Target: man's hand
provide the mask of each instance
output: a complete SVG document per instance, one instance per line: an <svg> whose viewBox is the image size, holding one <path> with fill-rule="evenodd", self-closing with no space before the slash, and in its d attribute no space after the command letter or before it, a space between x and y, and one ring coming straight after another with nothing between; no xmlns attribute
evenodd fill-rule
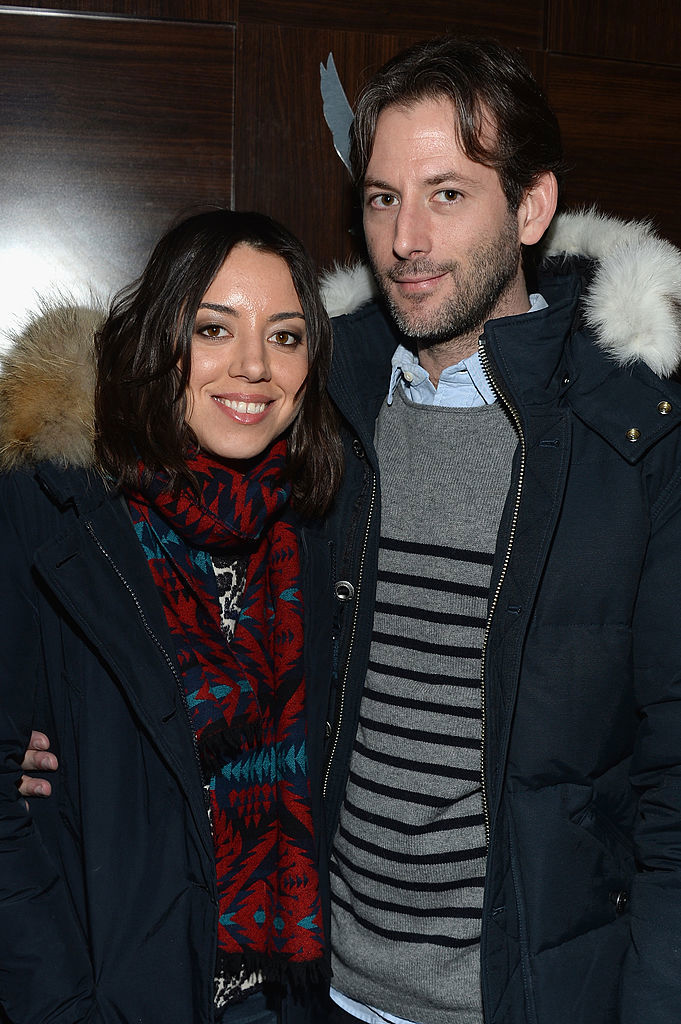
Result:
<svg viewBox="0 0 681 1024"><path fill-rule="evenodd" d="M58 763L56 756L49 752L49 739L45 734L33 731L21 766L23 770L36 771L53 771L57 769ZM46 779L32 778L23 775L19 791L24 797L42 796L47 798L51 793L51 785Z"/></svg>

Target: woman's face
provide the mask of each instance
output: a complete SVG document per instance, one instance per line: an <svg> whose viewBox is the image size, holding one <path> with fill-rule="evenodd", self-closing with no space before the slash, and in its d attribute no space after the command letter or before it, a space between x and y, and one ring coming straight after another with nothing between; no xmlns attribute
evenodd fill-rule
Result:
<svg viewBox="0 0 681 1024"><path fill-rule="evenodd" d="M239 244L232 249L201 301L197 314L192 341L187 420L203 449L225 459L249 459L260 454L287 429L297 414L303 397L301 389L307 375L308 359L306 327L301 305L286 262L279 256Z"/></svg>

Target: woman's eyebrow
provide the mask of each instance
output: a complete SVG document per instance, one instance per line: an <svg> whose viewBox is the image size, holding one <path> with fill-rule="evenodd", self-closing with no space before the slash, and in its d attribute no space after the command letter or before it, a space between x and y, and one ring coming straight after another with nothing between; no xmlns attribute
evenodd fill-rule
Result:
<svg viewBox="0 0 681 1024"><path fill-rule="evenodd" d="M275 322L279 320L292 319L300 319L304 321L305 317L303 313L299 311L283 311L271 315L267 318L268 322Z"/></svg>
<svg viewBox="0 0 681 1024"><path fill-rule="evenodd" d="M304 314L300 311L283 311L274 313L267 317L267 321L272 323L280 320L289 319L296 319L305 320ZM232 307L223 304L203 302L198 308L201 309L207 309L223 313L237 317L241 314Z"/></svg>
<svg viewBox="0 0 681 1024"><path fill-rule="evenodd" d="M240 315L237 310L229 306L216 303L208 303L202 302L198 308L201 309L208 309L224 313L238 317Z"/></svg>

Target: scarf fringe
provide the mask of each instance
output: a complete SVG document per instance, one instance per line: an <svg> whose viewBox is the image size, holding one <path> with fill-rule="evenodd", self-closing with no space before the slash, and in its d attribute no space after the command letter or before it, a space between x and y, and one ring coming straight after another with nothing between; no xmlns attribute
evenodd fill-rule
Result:
<svg viewBox="0 0 681 1024"><path fill-rule="evenodd" d="M217 966L228 975L238 976L242 971L249 975L256 972L261 974L264 983L285 986L297 991L302 991L321 983L329 984L332 974L330 964L325 955L313 961L293 962L284 955L271 955L249 951L233 954L227 954L218 949L217 956Z"/></svg>
<svg viewBox="0 0 681 1024"><path fill-rule="evenodd" d="M229 725L224 721L207 726L198 738L199 755L204 775L207 781L213 776L218 774L227 761L246 749L255 747L261 739L262 732L260 723L245 723L241 725Z"/></svg>

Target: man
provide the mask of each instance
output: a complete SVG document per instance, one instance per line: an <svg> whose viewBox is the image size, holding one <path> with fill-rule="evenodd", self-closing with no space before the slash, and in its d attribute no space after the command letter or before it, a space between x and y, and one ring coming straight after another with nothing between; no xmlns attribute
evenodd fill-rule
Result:
<svg viewBox="0 0 681 1024"><path fill-rule="evenodd" d="M334 597L308 610L307 628L334 631L327 737L311 709L310 770L321 776L331 871L332 1004L314 1020L471 1024L677 1024L681 1016L681 579L681 388L665 379L680 360L681 256L646 228L567 217L553 226L548 252L581 251L604 260L552 259L535 271L531 259L555 212L562 161L556 122L522 61L499 45L445 38L420 45L389 62L360 97L354 128L354 171L362 198L366 240L381 299L372 302L362 270L328 286L331 306L345 285L359 309L335 320L336 351L330 390L343 416L347 448L346 482L328 523L310 531L310 550L334 565ZM309 700L325 706L327 666L318 666Z"/></svg>
<svg viewBox="0 0 681 1024"><path fill-rule="evenodd" d="M386 64L359 98L353 130L353 168L362 203L366 244L381 299L335 320L336 350L331 391L348 427L347 481L329 526L337 570L336 687L330 715L324 790L331 864L332 1021L415 1021L421 1024L671 1024L681 1019L681 594L677 565L681 549L681 391L650 368L669 374L680 358L679 320L668 294L681 288L680 254L642 231L592 219L583 231L590 246L613 251L600 265L562 259L534 273L530 259L555 214L562 161L556 121L519 58L496 44L446 39L421 44ZM574 245L565 233L581 224L568 220L557 226L552 244L559 251Z"/></svg>

